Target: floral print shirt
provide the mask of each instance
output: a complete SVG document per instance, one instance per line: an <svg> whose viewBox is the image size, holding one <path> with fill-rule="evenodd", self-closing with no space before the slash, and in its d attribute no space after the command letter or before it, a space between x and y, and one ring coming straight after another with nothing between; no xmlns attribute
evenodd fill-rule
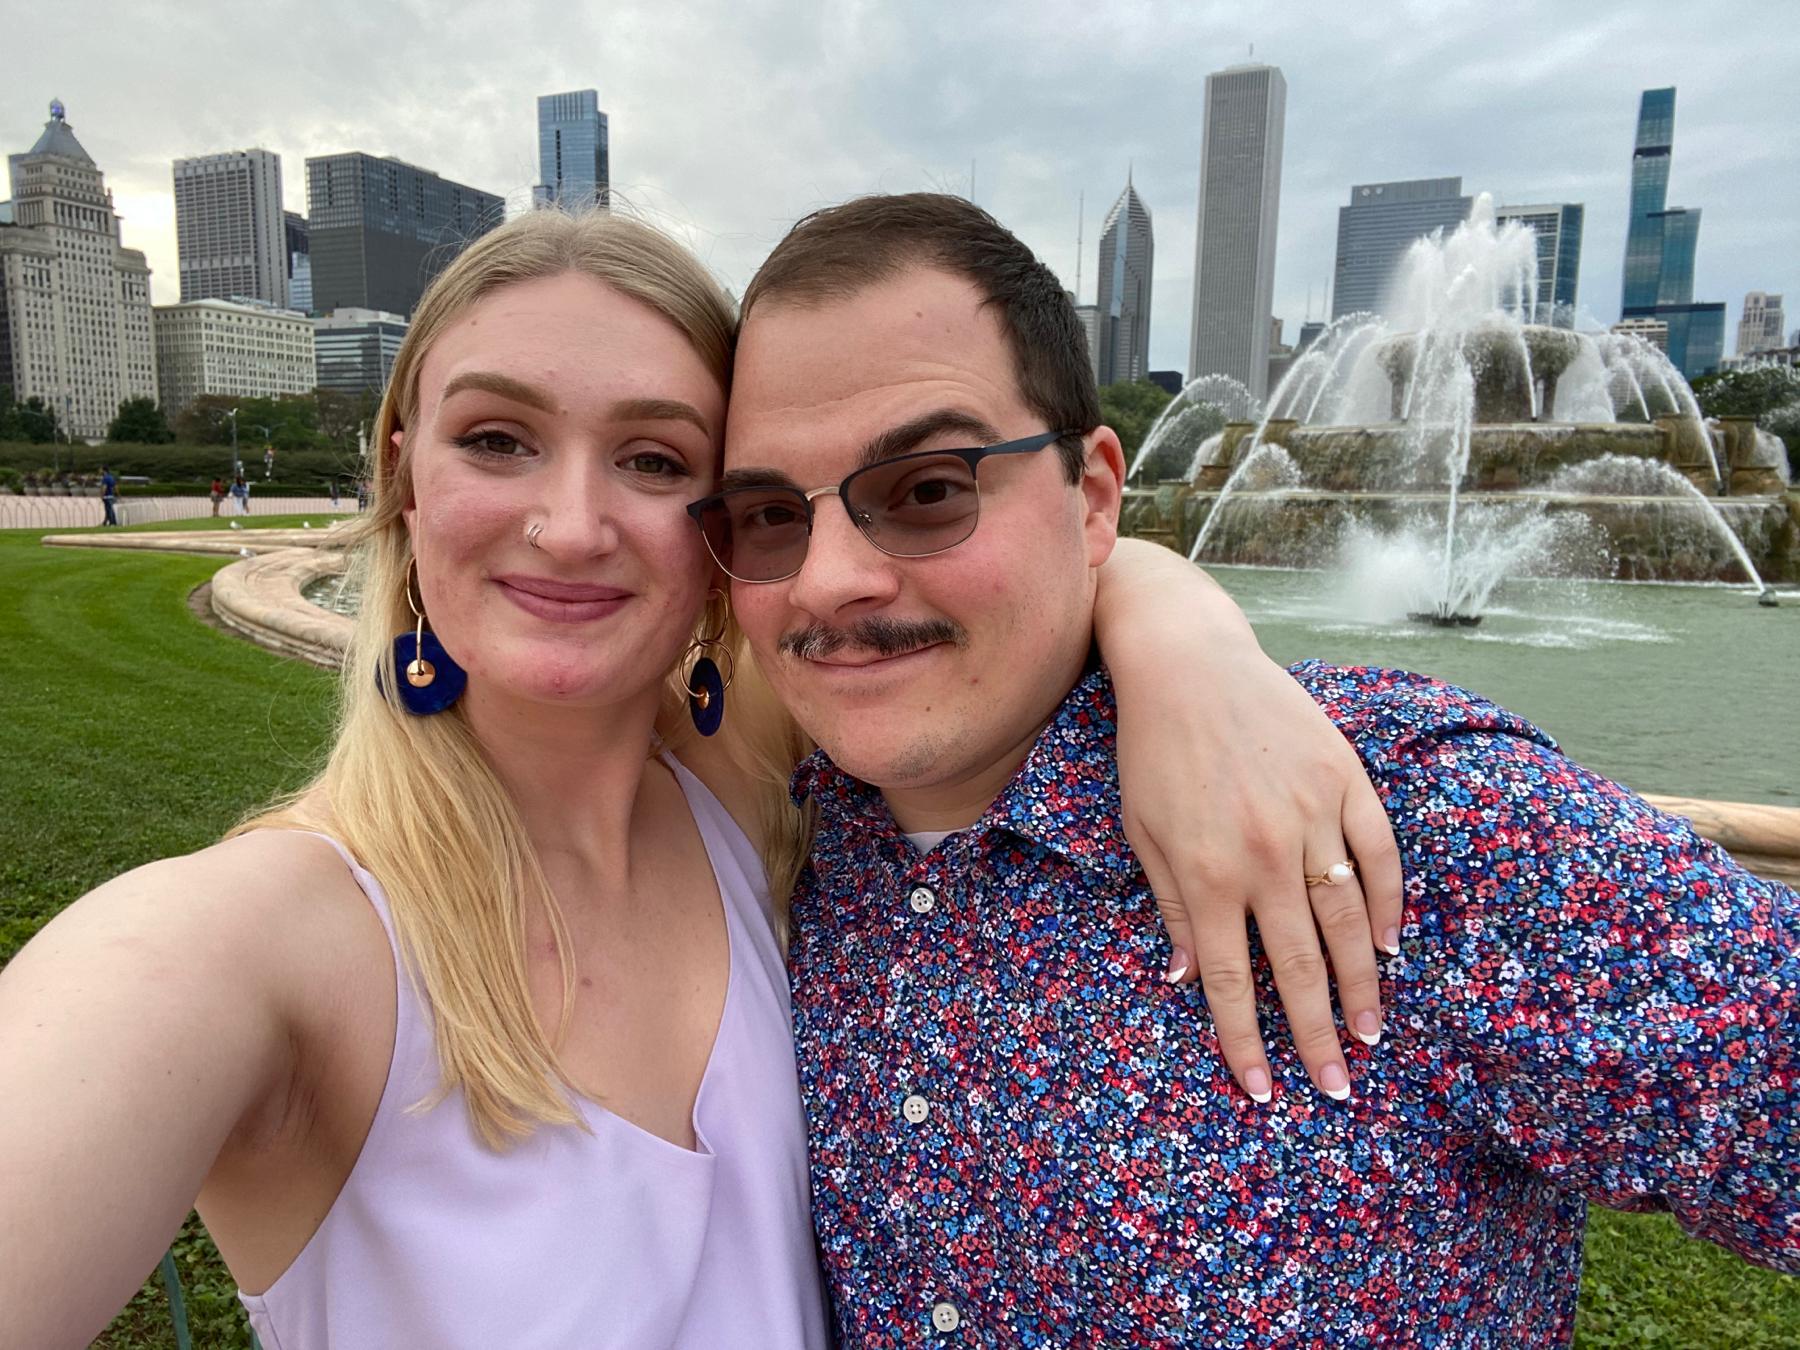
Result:
<svg viewBox="0 0 1800 1350"><path fill-rule="evenodd" d="M1386 1035L1374 1049L1345 1036L1355 1095L1339 1104L1313 1089L1292 1046L1264 956L1253 951L1275 1100L1257 1106L1230 1079L1197 988L1164 985L1168 940L1120 821L1112 686L1102 670L1078 684L983 819L922 855L898 829L879 794L815 754L795 773L794 794L819 806L818 841L794 902L791 965L795 1033L809 1126L815 1220L842 1346L1546 1347L1572 1335L1586 1203L1670 1211L1689 1232L1781 1269L1800 1270L1800 895L1746 873L1682 821L1566 759L1539 730L1482 698L1411 673L1306 663L1293 672L1359 751L1393 821L1407 877L1402 955L1383 964Z"/></svg>

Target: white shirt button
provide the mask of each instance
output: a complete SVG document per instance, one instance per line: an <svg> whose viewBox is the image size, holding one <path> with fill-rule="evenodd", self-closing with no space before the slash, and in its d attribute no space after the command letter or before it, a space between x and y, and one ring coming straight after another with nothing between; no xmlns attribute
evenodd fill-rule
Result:
<svg viewBox="0 0 1800 1350"><path fill-rule="evenodd" d="M924 886L914 887L909 896L909 904L914 913L925 914L931 912L935 906L936 897L932 890Z"/></svg>
<svg viewBox="0 0 1800 1350"><path fill-rule="evenodd" d="M958 1309L952 1304L946 1301L937 1303L932 1310L932 1322L935 1329L942 1333L954 1332L960 1327L961 1319Z"/></svg>
<svg viewBox="0 0 1800 1350"><path fill-rule="evenodd" d="M902 1112L905 1119L910 1123L916 1125L925 1121L929 1113L929 1101L921 1095L914 1094L907 1097L903 1103Z"/></svg>

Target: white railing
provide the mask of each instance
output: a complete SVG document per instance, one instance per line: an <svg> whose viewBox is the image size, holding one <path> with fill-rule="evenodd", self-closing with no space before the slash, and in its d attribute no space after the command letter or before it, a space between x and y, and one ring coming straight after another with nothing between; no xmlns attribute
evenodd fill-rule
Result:
<svg viewBox="0 0 1800 1350"><path fill-rule="evenodd" d="M0 495L0 529L21 528L64 529L102 524L105 505L100 497ZM118 497L115 507L118 524L127 525L169 522L210 516L214 513L209 496L136 497ZM282 495L276 490L251 491L248 516L303 513L354 514L357 502L353 494L344 494L335 508L327 495ZM220 516L238 518L245 515L235 498L227 496L217 509Z"/></svg>

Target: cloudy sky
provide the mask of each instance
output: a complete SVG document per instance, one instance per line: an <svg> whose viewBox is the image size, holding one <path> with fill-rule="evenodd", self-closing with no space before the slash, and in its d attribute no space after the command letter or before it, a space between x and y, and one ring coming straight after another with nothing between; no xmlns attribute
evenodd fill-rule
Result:
<svg viewBox="0 0 1800 1350"><path fill-rule="evenodd" d="M1250 56L1280 66L1289 85L1275 304L1291 335L1310 304L1319 313L1333 265L1336 217L1353 183L1455 174L1501 201L1582 201L1588 206L1579 303L1597 324L1617 318L1632 133L1640 89L1672 83L1679 88L1670 204L1703 208L1695 299L1727 302L1729 351L1746 290L1786 292L1789 330L1800 326L1800 7L1783 0L1417 3L1069 3L1053 0L786 3L782 0L551 0L262 3L3 0L0 6L0 147L15 153L35 140L53 95L108 178L129 244L149 253L159 303L178 296L170 167L173 157L260 145L281 152L288 207L304 211L304 158L351 148L396 156L524 203L535 180L535 95L594 86L610 116L614 192L688 240L735 291L797 215L867 190L948 189L973 194L1075 285L1078 201L1086 199L1082 299L1092 298L1098 227L1131 166L1157 231L1151 365L1181 369L1187 354L1204 75Z"/></svg>

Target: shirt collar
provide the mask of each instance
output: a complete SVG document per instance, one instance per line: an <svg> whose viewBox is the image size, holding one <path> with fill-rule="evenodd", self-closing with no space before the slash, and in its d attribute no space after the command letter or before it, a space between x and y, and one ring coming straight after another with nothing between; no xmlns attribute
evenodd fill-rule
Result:
<svg viewBox="0 0 1800 1350"><path fill-rule="evenodd" d="M1116 706L1110 678L1102 667L1089 672L1070 692L1032 746L1012 780L967 833L976 839L1001 828L1059 855L1096 881L1136 877L1140 867L1123 830L1116 756ZM879 790L841 771L821 749L800 763L789 784L796 805L812 798L819 807L821 834L845 832L899 837L901 833Z"/></svg>

